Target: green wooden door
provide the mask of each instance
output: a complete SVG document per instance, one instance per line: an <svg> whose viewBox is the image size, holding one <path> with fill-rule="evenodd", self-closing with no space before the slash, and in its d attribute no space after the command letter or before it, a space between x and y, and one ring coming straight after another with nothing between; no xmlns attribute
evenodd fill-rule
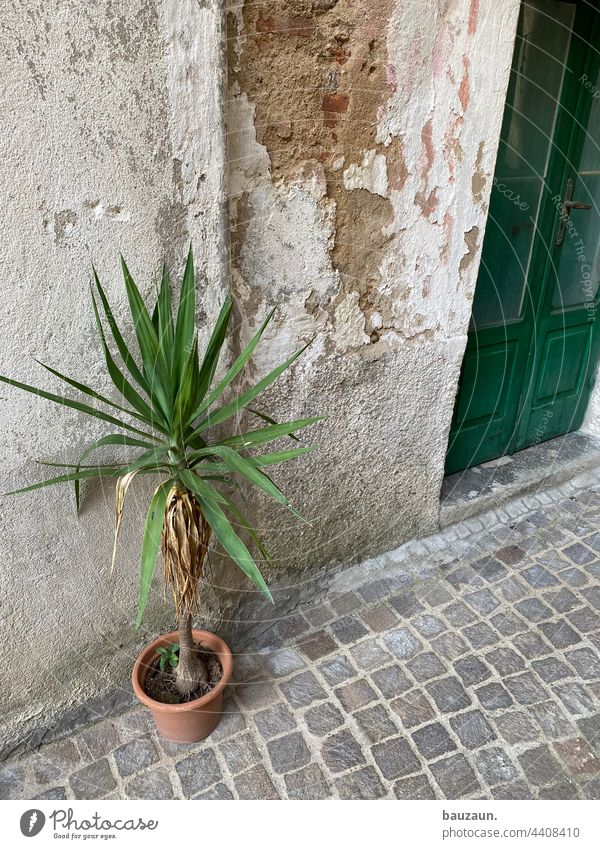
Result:
<svg viewBox="0 0 600 849"><path fill-rule="evenodd" d="M470 328L448 446L446 473L451 473L576 429L581 425L593 383L600 345L599 291L600 277L600 0L528 0L522 4Z"/></svg>

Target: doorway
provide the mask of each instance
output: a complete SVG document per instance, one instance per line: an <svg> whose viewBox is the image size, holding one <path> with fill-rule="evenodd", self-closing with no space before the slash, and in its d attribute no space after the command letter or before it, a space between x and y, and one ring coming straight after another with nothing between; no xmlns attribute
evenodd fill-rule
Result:
<svg viewBox="0 0 600 849"><path fill-rule="evenodd" d="M595 378L600 342L599 292L600 277L600 0L525 0L521 8L481 260L467 342L449 440L445 471L450 474L580 428Z"/></svg>

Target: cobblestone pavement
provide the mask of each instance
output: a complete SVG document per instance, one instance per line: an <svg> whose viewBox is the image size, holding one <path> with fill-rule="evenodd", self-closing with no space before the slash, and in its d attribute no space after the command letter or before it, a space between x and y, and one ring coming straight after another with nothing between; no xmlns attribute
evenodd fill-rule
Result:
<svg viewBox="0 0 600 849"><path fill-rule="evenodd" d="M158 739L146 710L136 706L33 751L14 756L0 767L0 797L48 799L83 798L219 799L280 798L404 799L456 798L600 798L600 479L590 474L559 489L533 496L409 545L340 574L324 601L303 607L264 635L255 651L236 657L236 674L219 728L208 740L188 747Z"/></svg>

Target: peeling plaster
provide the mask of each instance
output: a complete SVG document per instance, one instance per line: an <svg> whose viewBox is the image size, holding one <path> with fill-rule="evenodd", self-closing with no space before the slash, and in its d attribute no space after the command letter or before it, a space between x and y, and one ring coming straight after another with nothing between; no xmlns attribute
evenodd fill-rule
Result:
<svg viewBox="0 0 600 849"><path fill-rule="evenodd" d="M343 179L345 188L350 191L361 188L384 197L388 197L387 160L385 155L379 153L375 150L365 152L361 165L351 164L343 173Z"/></svg>
<svg viewBox="0 0 600 849"><path fill-rule="evenodd" d="M380 388L374 406L380 416L394 419L401 402L403 420L397 431L400 443L420 444L423 423L434 417L438 436L428 444L436 481L428 508L417 507L405 490L397 509L399 539L407 538L415 511L423 528L437 515L437 493L443 472L445 446L468 323L502 114L519 0L497 5L493 0L441 0L418 7L392 1L368 7L339 0L333 11L301 0L274 0L267 10L247 2L230 10L230 153L235 171L233 218L237 216L234 279L250 327L254 326L268 303L279 297L277 354L292 350L302 337L317 332L320 347L308 353L308 373L298 365L296 384L316 405L323 380L332 392L328 400L346 433L355 432L368 380ZM445 351L447 371L444 378L419 358L419 384L447 394L433 409L418 394L399 402L405 373L400 370L388 385L383 377L386 365L415 351ZM348 504L328 485L321 531L338 541L320 544L310 537L320 554L302 556L302 562L320 561L351 547L343 531ZM324 427L325 450L340 468L350 469L355 453L334 442ZM389 458L383 466L371 460L368 477L378 480L398 469ZM352 389L339 376L346 361L358 378ZM375 428L369 438L385 455L385 436ZM282 389L271 397L287 411L291 402ZM276 361L267 353L257 368L261 372ZM379 504L379 496L365 483L368 501ZM418 464L409 463L415 481L423 481ZM290 473L290 482L297 486L300 478Z"/></svg>

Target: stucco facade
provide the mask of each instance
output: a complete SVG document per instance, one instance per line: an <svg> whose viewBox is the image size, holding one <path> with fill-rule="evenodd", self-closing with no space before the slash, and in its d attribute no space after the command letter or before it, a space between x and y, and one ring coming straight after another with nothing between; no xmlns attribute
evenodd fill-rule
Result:
<svg viewBox="0 0 600 849"><path fill-rule="evenodd" d="M2 33L2 97L5 120L0 138L3 197L2 373L30 382L46 380L32 356L107 390L89 302L90 262L94 262L121 316L126 306L117 267L121 250L149 294L152 273L163 256L178 271L190 239L199 258L200 332L217 310L229 283L237 300L232 350L244 344L272 304L279 308L254 362L253 372L260 375L311 338L312 343L294 369L271 390L262 405L273 417L322 414L328 417L310 436L322 446L308 461L291 464L276 477L312 525L300 525L269 505L254 503L254 514L276 559L269 576L277 606L269 610L231 566L215 559L204 599L209 624L237 641L264 619L284 614L317 589L333 566L358 562L437 527L445 451L476 278L516 26L518 0L428 0L418 4L387 0L379 4L334 0L276 0L270 5L232 3L225 16L219 2L136 0L129 2L10 3ZM44 721L52 713L125 681L137 647L170 619L157 581L145 630L133 631L140 526L148 491L139 485L127 508L117 574L108 582L113 514L112 487L88 488L84 513L77 519L67 487L3 500L2 641L21 645L20 672L2 693L3 738ZM35 458L67 462L100 431L73 412L52 410L49 404L7 389L3 390L3 491L42 477Z"/></svg>

